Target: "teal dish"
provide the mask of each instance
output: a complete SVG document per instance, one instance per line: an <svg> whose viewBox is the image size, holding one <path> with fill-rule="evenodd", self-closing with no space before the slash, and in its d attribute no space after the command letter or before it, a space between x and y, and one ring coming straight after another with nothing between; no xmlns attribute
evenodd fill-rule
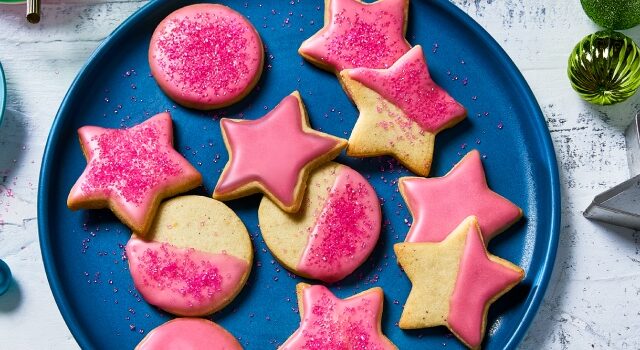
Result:
<svg viewBox="0 0 640 350"><path fill-rule="evenodd" d="M6 106L6 81L4 72L1 62L0 64L0 126L1 126L3 119Z"/></svg>
<svg viewBox="0 0 640 350"><path fill-rule="evenodd" d="M83 349L132 349L150 331L172 317L143 301L135 289L122 253L131 232L107 210L70 210L65 206L69 190L87 165L78 142L77 129L85 124L111 128L134 125L161 111L170 110L174 123L174 145L203 175L204 187L191 192L209 197L228 158L219 128L219 118L224 116L257 119L293 90L301 91L312 127L337 136L348 137L358 113L333 74L318 69L298 56L297 47L323 25L323 2L307 0L216 1L230 6L252 20L268 50L263 74L257 88L235 105L208 113L183 108L167 98L150 75L147 57L151 34L159 22L172 11L195 1L151 1L117 28L96 50L71 86L54 121L43 158L38 197L38 224L43 260L53 295L72 334ZM553 269L560 228L560 192L557 163L549 132L536 99L520 72L495 40L471 18L447 0L411 0L407 38L412 45L423 45L433 79L468 109L468 119L438 135L431 176L444 176L463 155L474 148L480 151L490 187L524 209L524 218L491 241L489 251L521 266L527 273L522 283L502 297L490 308L483 349L517 349L541 303ZM365 175L385 203L382 208L385 225L371 257L349 277L328 287L342 299L377 285L383 288L385 295L382 330L401 349L467 349L443 327L405 332L396 326L411 285L397 265L392 245L405 239L410 217L394 183L398 177L412 175L401 167L389 168L390 157L359 159L341 156L337 160ZM255 260L247 285L232 303L210 318L236 336L246 349L274 349L296 330L301 319L297 311L295 284L302 281L318 283L289 275L267 250L257 225L258 195L227 202L247 226L254 242Z"/></svg>

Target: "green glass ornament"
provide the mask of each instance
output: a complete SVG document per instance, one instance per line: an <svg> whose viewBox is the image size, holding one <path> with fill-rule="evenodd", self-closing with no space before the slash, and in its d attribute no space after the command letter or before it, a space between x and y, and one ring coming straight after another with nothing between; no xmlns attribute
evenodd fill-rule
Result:
<svg viewBox="0 0 640 350"><path fill-rule="evenodd" d="M640 24L640 0L581 0L582 7L586 14L597 24L608 29L620 30L630 28Z"/></svg>
<svg viewBox="0 0 640 350"><path fill-rule="evenodd" d="M575 47L569 58L568 67L568 75L574 90L585 100L591 103L602 105L609 105L621 102L633 95L640 86L640 50L633 40L622 33L606 30L586 36Z"/></svg>

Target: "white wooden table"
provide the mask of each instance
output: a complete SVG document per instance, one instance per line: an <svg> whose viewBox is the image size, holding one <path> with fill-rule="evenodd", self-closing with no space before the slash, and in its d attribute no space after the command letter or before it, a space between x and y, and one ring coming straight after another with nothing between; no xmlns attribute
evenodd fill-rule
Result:
<svg viewBox="0 0 640 350"><path fill-rule="evenodd" d="M628 175L622 131L640 107L640 93L625 103L612 107L594 107L582 102L570 88L566 75L566 63L569 52L578 40L597 29L583 13L578 0L505 0L454 0L456 4L484 26L505 49L525 75L545 113L558 158L562 188L562 229L555 270L544 302L521 348L529 349L586 349L591 348L640 349L640 233L591 222L583 218L582 211L596 194L626 179ZM77 348L54 302L44 271L38 243L36 198L41 157L50 126L63 96L80 68L94 49L113 29L147 1L115 0L45 0L43 21L37 26L25 23L23 6L0 6L0 61L4 66L8 81L8 111L0 131L0 257L10 265L15 277L15 284L8 293L0 298L0 349L58 349ZM640 27L625 32L640 43Z"/></svg>

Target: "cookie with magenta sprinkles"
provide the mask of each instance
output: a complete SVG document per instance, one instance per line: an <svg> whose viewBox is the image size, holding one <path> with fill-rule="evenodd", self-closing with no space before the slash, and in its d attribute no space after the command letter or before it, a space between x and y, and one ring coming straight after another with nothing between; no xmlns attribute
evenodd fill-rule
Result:
<svg viewBox="0 0 640 350"><path fill-rule="evenodd" d="M202 110L208 110L225 107L241 100L252 90L261 76L264 60L264 48L260 37L254 26L242 15L229 7L218 4L195 4L178 9L165 18L154 31L149 48L149 61L151 72L160 87L171 99L186 107Z"/></svg>

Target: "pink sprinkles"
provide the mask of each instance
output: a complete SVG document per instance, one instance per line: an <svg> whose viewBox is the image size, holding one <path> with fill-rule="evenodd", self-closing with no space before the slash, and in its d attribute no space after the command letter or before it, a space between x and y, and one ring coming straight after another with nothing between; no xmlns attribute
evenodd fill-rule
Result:
<svg viewBox="0 0 640 350"><path fill-rule="evenodd" d="M202 12L194 15L171 19L157 41L157 51L154 57L158 62L167 79L178 85L184 94L190 94L194 93L205 99L222 96L232 96L243 92L248 84L254 79L260 65L261 59L260 53L262 49L257 35L240 16L224 16L209 12Z"/></svg>
<svg viewBox="0 0 640 350"><path fill-rule="evenodd" d="M196 300L200 301L204 300L221 291L223 276L219 271L218 267L205 260L197 260L191 257L195 251L194 249L178 249L164 242L160 247L160 250L146 249L139 259L140 268L144 273L144 278L143 283L148 286L152 286L161 289L168 289L175 293L190 297Z"/></svg>
<svg viewBox="0 0 640 350"><path fill-rule="evenodd" d="M307 264L338 268L344 258L353 256L360 250L367 249L366 245L372 231L372 224L369 218L372 209L368 199L369 191L362 182L353 185L350 183L346 184L345 188L330 192L329 197L323 211L318 218L316 230L317 234L316 240L310 248L310 254Z"/></svg>
<svg viewBox="0 0 640 350"><path fill-rule="evenodd" d="M431 79L421 48L414 47L389 69L384 71L365 69L355 69L350 72L350 77L360 82L369 88L377 92L384 98L402 110L408 118L416 122L422 130L433 133L439 131L457 118L465 115L465 109Z"/></svg>
<svg viewBox="0 0 640 350"><path fill-rule="evenodd" d="M367 323L367 319L357 315L362 312L373 319L370 309L370 301L364 298L354 307L347 307L339 305L335 297L329 295L326 291L319 299L317 299L311 307L311 316L304 320L311 323L313 332L308 328L302 331L305 342L304 341L303 350L340 350L363 349L373 350L381 348L378 345L372 342L370 330L373 326Z"/></svg>
<svg viewBox="0 0 640 350"><path fill-rule="evenodd" d="M177 176L183 172L178 164L171 159L169 151L161 138L161 126L159 122L152 123L146 123L124 130L110 129L99 135L94 137L90 140L98 145L92 150L97 154L92 160L86 174L86 181L82 182L81 190L86 193L100 191L108 195L114 190L126 201L138 205L143 203L150 191L171 177Z"/></svg>
<svg viewBox="0 0 640 350"><path fill-rule="evenodd" d="M405 66L400 75L395 75L380 82L384 88L380 93L395 104L406 113L408 117L420 125L421 129L431 132L437 131L451 121L452 113L457 107L457 103L451 98L429 78L429 74L426 65L422 62L417 60Z"/></svg>
<svg viewBox="0 0 640 350"><path fill-rule="evenodd" d="M321 59L335 65L338 70L357 67L378 68L386 68L393 64L408 48L405 42L395 39L388 34L391 30L401 32L403 23L386 11L379 11L373 12L367 9L362 9L362 17L359 12L350 16L345 9L334 16L332 25L342 28L338 35L328 37L325 45L326 55ZM376 19L374 23L369 23L367 17Z"/></svg>

